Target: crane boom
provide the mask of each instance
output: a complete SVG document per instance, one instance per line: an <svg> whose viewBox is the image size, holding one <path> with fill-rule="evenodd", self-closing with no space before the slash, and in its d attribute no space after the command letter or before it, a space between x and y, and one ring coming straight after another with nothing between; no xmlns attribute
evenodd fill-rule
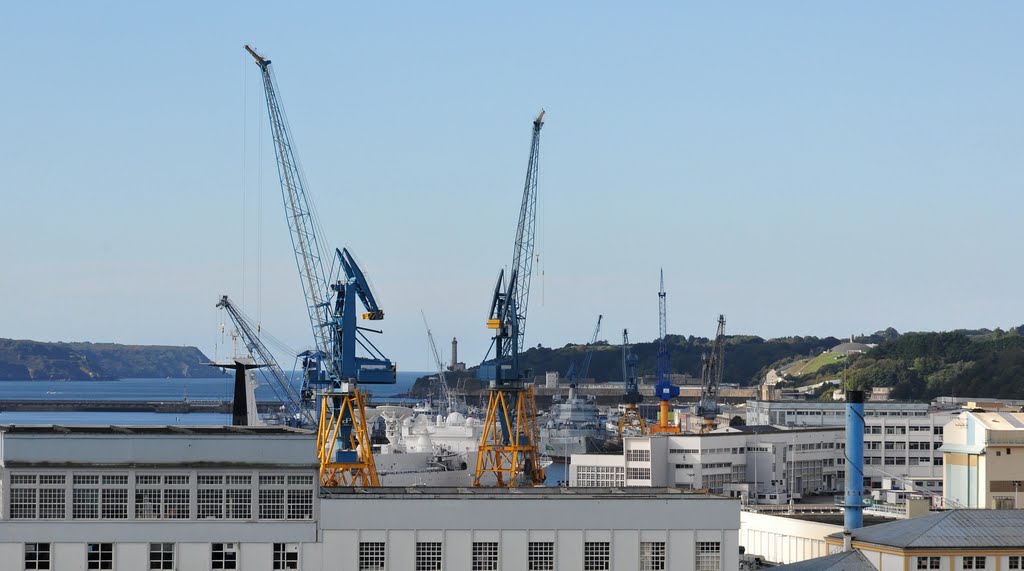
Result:
<svg viewBox="0 0 1024 571"><path fill-rule="evenodd" d="M438 372L438 378L440 386L441 395L447 409L448 415L456 410L454 399L445 377L445 367L423 310L421 310L421 314L426 331L433 358Z"/></svg>
<svg viewBox="0 0 1024 571"><path fill-rule="evenodd" d="M701 396L695 411L697 415L703 418L702 433L713 429L716 425L716 418L720 411L718 396L723 376L725 335L724 330L726 321L724 315L719 315L716 335L710 352L706 352L702 358L702 387Z"/></svg>
<svg viewBox="0 0 1024 571"><path fill-rule="evenodd" d="M537 182L539 159L540 132L543 125L544 110L542 110L533 123L530 151L527 170L517 228L511 269L510 288L515 301L514 306L518 323L518 348L524 348L525 329L534 255L536 220ZM506 345L506 353L500 356L507 357L512 345Z"/></svg>
<svg viewBox="0 0 1024 571"><path fill-rule="evenodd" d="M667 311L666 294L664 284L664 274L662 269L660 275L660 286L658 295L659 303L659 347L657 357L657 380L668 384L671 372L670 355L667 340Z"/></svg>
<svg viewBox="0 0 1024 571"><path fill-rule="evenodd" d="M575 360L571 363L566 375L571 385L576 385L580 379L586 378L592 361L593 353L600 331L603 316L599 315L597 322L589 343L581 365L577 368Z"/></svg>
<svg viewBox="0 0 1024 571"><path fill-rule="evenodd" d="M271 387L277 397L285 406L290 416L309 426L314 426L316 422L312 412L306 407L269 350L259 337L258 330L247 316L230 301L228 295L223 295L216 306L226 311L243 340L251 356L259 363L265 366L270 373L272 380Z"/></svg>
<svg viewBox="0 0 1024 571"><path fill-rule="evenodd" d="M276 81L270 66L271 62L246 45L245 49L255 60L261 71L270 125L275 146L275 157L291 240L316 347L326 355L331 355L331 323L328 282L321 252L325 250L318 239L318 224L306 186L303 173L293 146L291 132L283 109L280 103ZM328 360L326 365L333 368L333 363Z"/></svg>

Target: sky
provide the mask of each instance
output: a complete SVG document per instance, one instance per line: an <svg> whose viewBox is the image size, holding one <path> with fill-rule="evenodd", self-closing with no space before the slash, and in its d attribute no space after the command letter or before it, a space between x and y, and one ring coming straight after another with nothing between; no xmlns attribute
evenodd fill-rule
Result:
<svg viewBox="0 0 1024 571"><path fill-rule="evenodd" d="M844 336L893 327L901 331L1008 326L1024 323L1020 250L1024 146L1024 5L1017 3L607 2L424 3L24 2L6 4L0 24L4 68L0 104L0 338L199 346L209 357L228 357L231 349L216 300L227 293L286 347L301 351L312 343L276 175L258 68L241 47L249 43L271 60L326 245L352 248L372 280L386 317L377 344L403 370L433 369L420 310L424 311L445 360L457 335L461 361L479 363L491 342L485 323L496 273L510 264L534 116L544 108L538 187L537 255L525 338L529 345L557 346L588 341L599 313L604 316L601 338L617 343L626 327L633 343L658 337L658 269L664 268L670 333L710 337L721 312L731 334Z"/></svg>

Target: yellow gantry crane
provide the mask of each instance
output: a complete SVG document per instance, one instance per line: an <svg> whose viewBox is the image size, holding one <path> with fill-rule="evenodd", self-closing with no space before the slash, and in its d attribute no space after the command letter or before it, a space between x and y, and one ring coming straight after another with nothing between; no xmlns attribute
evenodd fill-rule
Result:
<svg viewBox="0 0 1024 571"><path fill-rule="evenodd" d="M544 470L539 465L538 441L539 433L533 389L528 373L520 370L519 353L523 345L534 254L539 140L544 114L543 110L533 122L530 153L517 229L512 268L506 285L504 269L500 272L493 294L487 327L494 331L493 344L495 358L480 365L480 378L492 382L474 478L474 486L493 484L499 486L538 485L544 482Z"/></svg>
<svg viewBox="0 0 1024 571"><path fill-rule="evenodd" d="M363 271L347 248L334 249L334 261L326 271L324 255L331 256L320 240L319 225L291 139L291 133L279 100L270 60L245 45L261 71L270 125L275 146L276 161L290 234L316 347L303 354L303 395L309 398L320 393L317 445L321 486L379 486L379 479L373 458L369 427L366 420L366 395L359 390L359 384L392 384L396 382L396 367L372 343L365 333L382 333L357 325L357 300L363 307L362 319L377 321L384 317ZM357 357L356 346L362 347L364 355Z"/></svg>

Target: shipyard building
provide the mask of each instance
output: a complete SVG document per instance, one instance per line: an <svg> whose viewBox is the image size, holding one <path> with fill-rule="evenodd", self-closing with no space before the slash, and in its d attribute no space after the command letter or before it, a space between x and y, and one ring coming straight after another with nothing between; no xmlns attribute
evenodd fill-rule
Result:
<svg viewBox="0 0 1024 571"><path fill-rule="evenodd" d="M944 456L941 451L945 426L959 414L960 410L942 410L933 408L927 403L868 401L865 405L864 452L864 475L873 489L881 489L885 477L924 478L942 479ZM747 425L765 424L790 428L845 427L845 404L813 401L747 401Z"/></svg>
<svg viewBox="0 0 1024 571"><path fill-rule="evenodd" d="M782 503L808 495L832 494L842 489L845 429L838 427L825 427L803 430L786 430L765 426L745 426L721 429L705 434L625 437L623 453L614 455L574 454L570 467L570 486L587 487L614 486L673 486L688 489L700 489L741 499L745 503Z"/></svg>
<svg viewBox="0 0 1024 571"><path fill-rule="evenodd" d="M965 411L945 426L945 441L941 450L945 457L944 490L945 496L955 504L966 508L1017 509L1024 507L1020 496L1024 471L1024 413Z"/></svg>
<svg viewBox="0 0 1024 571"><path fill-rule="evenodd" d="M370 570L379 571L607 569L730 570L738 568L739 501L664 487L621 489L514 488L339 488L328 491L317 486L314 435L307 431L276 427L129 427L1 426L0 431L0 557L11 569L120 570L170 569L179 571L238 570Z"/></svg>

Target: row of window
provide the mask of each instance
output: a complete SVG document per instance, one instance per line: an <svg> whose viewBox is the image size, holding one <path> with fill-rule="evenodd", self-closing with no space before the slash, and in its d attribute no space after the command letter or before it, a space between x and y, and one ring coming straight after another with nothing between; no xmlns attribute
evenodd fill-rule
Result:
<svg viewBox="0 0 1024 571"><path fill-rule="evenodd" d="M892 456L883 458L879 456L864 456L864 463L867 465L914 465L931 464L935 466L939 466L943 465L943 457L933 457L935 458L913 456L908 458L903 456L891 457Z"/></svg>
<svg viewBox="0 0 1024 571"><path fill-rule="evenodd" d="M626 460L628 461L651 462L651 451L648 449L630 449L626 451Z"/></svg>
<svg viewBox="0 0 1024 571"><path fill-rule="evenodd" d="M473 542L471 554L471 571L495 571L499 569L500 559L499 542ZM611 543L599 542L583 542L583 571L605 571L611 569ZM532 571L547 571L556 569L555 542L529 542L527 554L528 569ZM441 542L416 542L415 571L441 571L443 563L443 547ZM386 567L386 544L382 542L361 542L359 546L358 571L383 571ZM641 542L638 569L642 571L661 571L666 569L666 542ZM697 542L694 569L701 571L721 571L721 542Z"/></svg>
<svg viewBox="0 0 1024 571"><path fill-rule="evenodd" d="M56 569L50 543L26 543L24 547L24 569L30 571L48 570ZM86 543L86 570L114 571L114 543ZM215 570L239 570L237 548L235 543L211 543L211 568ZM148 570L175 570L175 543L149 543L149 561ZM298 544L273 543L273 570L299 570ZM359 557L362 562L362 543Z"/></svg>
<svg viewBox="0 0 1024 571"><path fill-rule="evenodd" d="M625 486L625 468L621 466L576 466L577 487L621 487Z"/></svg>
<svg viewBox="0 0 1024 571"><path fill-rule="evenodd" d="M983 556L965 556L960 558L961 569L987 569L987 557ZM916 569L921 570L925 569L932 570L941 569L941 556L920 556L916 558ZM1024 569L1024 556L1014 555L1008 557L1007 568L1011 570L1019 570Z"/></svg>
<svg viewBox="0 0 1024 571"><path fill-rule="evenodd" d="M780 411L775 414L780 414L806 416L845 416L845 410L796 410L794 411ZM871 416L878 417L882 417L891 416L893 417L924 416L928 415L926 411L888 411L866 410L864 414L867 418Z"/></svg>
<svg viewBox="0 0 1024 571"><path fill-rule="evenodd" d="M358 571L383 571L387 565L386 542L359 542ZM611 568L611 542L583 542L583 571L605 571ZM443 546L441 542L416 542L415 571L441 571L443 564ZM499 542L473 542L471 566L472 571L495 571L499 569ZM555 542L528 542L528 570L543 571L556 569ZM86 570L114 571L114 543L86 543ZM24 547L24 569L32 571L55 569L50 543L26 543ZM641 542L638 568L642 571L661 571L666 569L666 542ZM695 571L721 571L721 542L697 542L695 550ZM237 543L211 543L211 568L215 570L236 570L240 568ZM149 543L149 570L173 570L175 566L175 543ZM299 555L298 544L274 543L272 565L273 570L299 570Z"/></svg>
<svg viewBox="0 0 1024 571"><path fill-rule="evenodd" d="M76 519L249 519L313 519L314 476L306 475L260 474L256 480L253 475L198 475L193 482L192 474L137 474L131 484L127 474L74 474L70 484L64 474L12 474L8 517L12 519ZM70 495L70 515L67 509Z"/></svg>

